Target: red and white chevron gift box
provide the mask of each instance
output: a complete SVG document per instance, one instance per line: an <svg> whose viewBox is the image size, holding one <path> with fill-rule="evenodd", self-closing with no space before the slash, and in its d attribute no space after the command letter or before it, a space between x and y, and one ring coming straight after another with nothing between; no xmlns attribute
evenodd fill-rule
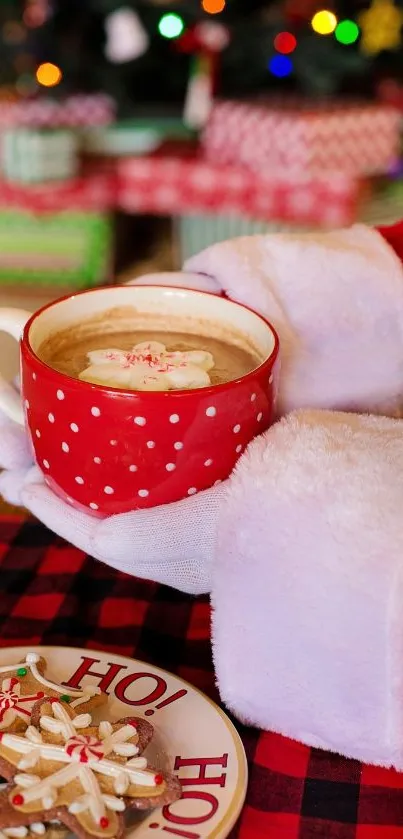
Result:
<svg viewBox="0 0 403 839"><path fill-rule="evenodd" d="M234 101L218 101L213 108L203 138L203 145L206 156L216 163L240 164L256 170L284 168L291 171L332 169L358 176L365 176L386 173L395 165L399 155L401 116L396 108L387 104L378 103L305 105L301 103L288 105Z"/></svg>

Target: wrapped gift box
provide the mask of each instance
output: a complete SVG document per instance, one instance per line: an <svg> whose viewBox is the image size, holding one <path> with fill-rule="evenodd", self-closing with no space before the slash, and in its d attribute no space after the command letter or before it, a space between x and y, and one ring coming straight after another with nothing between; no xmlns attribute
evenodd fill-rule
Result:
<svg viewBox="0 0 403 839"><path fill-rule="evenodd" d="M78 138L73 131L66 129L48 129L22 128L5 129L1 139L1 165L3 177L13 182L27 183L39 183L50 181L71 179L77 175L79 165L78 152Z"/></svg>
<svg viewBox="0 0 403 839"><path fill-rule="evenodd" d="M133 213L149 213L178 216L197 214L237 216L241 219L298 224L306 226L335 227L351 224L356 218L357 208L362 192L362 182L345 173L333 172L310 174L301 172L293 174L282 168L271 174L267 172L257 173L243 167L217 164L193 155L157 155L140 158L123 158L117 162L117 202L120 209Z"/></svg>
<svg viewBox="0 0 403 839"><path fill-rule="evenodd" d="M0 128L21 126L53 128L58 127L72 127L106 125L114 120L116 109L114 101L108 96L103 94L78 94L59 101L51 98L43 97L26 101L0 101Z"/></svg>
<svg viewBox="0 0 403 839"><path fill-rule="evenodd" d="M1 162L3 177L13 182L18 182L27 184L70 179L77 175L79 167L79 155L80 147L78 130L88 126L104 126L113 120L115 112L113 100L102 94L78 95L58 101L48 98L40 98L29 101L14 101L0 102Z"/></svg>
<svg viewBox="0 0 403 839"><path fill-rule="evenodd" d="M401 118L398 109L388 104L380 103L338 104L306 105L298 102L289 104L254 103L237 101L222 101L214 104L202 141L206 156L215 163L240 164L258 171L285 168L291 171L319 171L335 169L357 176L365 176L388 172L398 158L400 147L400 126Z"/></svg>
<svg viewBox="0 0 403 839"><path fill-rule="evenodd" d="M116 179L115 172L107 168L103 171L91 171L91 167L81 177L55 183L41 183L28 186L0 180L0 208L12 208L26 210L36 213L59 212L64 210L84 212L104 212L113 209L116 203Z"/></svg>
<svg viewBox="0 0 403 839"><path fill-rule="evenodd" d="M241 236L283 232L304 233L316 228L312 226L299 225L276 222L261 221L236 215L206 214L190 214L175 218L175 240L179 252L181 264L189 258L215 243L224 241Z"/></svg>
<svg viewBox="0 0 403 839"><path fill-rule="evenodd" d="M106 280L109 274L112 255L112 230L110 218L103 213L65 211L49 214L34 214L28 211L2 209L0 213L0 285L14 285L57 286L62 289L83 288L90 287Z"/></svg>
<svg viewBox="0 0 403 839"><path fill-rule="evenodd" d="M112 261L112 226L110 214L116 203L116 182L114 173L108 169L98 171L90 166L84 177L64 182L26 186L0 180L0 283L4 285L32 285L43 287L56 286L60 289L85 288L102 282L108 278Z"/></svg>

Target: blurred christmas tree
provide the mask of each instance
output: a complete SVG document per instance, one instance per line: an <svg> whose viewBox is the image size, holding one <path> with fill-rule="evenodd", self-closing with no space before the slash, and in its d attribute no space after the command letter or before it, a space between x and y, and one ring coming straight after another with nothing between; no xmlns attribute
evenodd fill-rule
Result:
<svg viewBox="0 0 403 839"><path fill-rule="evenodd" d="M1 85L14 85L21 95L30 95L54 84L52 93L63 95L70 92L101 90L111 94L117 101L121 116L134 115L151 103L179 105L184 101L192 59L181 47L184 38L202 21L218 22L228 29L228 44L219 57L219 90L222 95L236 97L273 91L302 93L312 96L335 94L371 96L382 79L403 80L403 51L401 43L403 0L336 0L327 4L312 0L181 0L12 0L2 0L0 7L1 54L0 81ZM62 72L44 70L38 74L38 67L49 62Z"/></svg>

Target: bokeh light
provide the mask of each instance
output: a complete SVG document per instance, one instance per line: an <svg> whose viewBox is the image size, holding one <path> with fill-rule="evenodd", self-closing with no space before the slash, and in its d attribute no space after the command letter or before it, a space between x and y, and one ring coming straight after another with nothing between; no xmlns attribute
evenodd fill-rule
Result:
<svg viewBox="0 0 403 839"><path fill-rule="evenodd" d="M36 71L36 79L39 84L46 87L53 87L60 83L62 76L62 72L60 68L56 65L52 63L47 62L40 65L39 66Z"/></svg>
<svg viewBox="0 0 403 839"><path fill-rule="evenodd" d="M280 53L285 55L292 53L295 49L297 45L297 41L294 35L289 32L285 31L277 34L274 40L274 46L276 50Z"/></svg>
<svg viewBox="0 0 403 839"><path fill-rule="evenodd" d="M359 37L360 31L358 25L353 20L345 19L347 20L340 21L337 26L335 32L335 37L341 44L348 45L355 43Z"/></svg>
<svg viewBox="0 0 403 839"><path fill-rule="evenodd" d="M45 23L47 15L46 13L46 9L39 5L32 4L34 5L28 5L23 14L23 21L26 26L33 28L42 26Z"/></svg>
<svg viewBox="0 0 403 839"><path fill-rule="evenodd" d="M311 24L313 29L317 34L324 35L328 35L334 32L336 28L337 24L337 19L336 15L332 12L328 10L321 10L316 13L312 19Z"/></svg>
<svg viewBox="0 0 403 839"><path fill-rule="evenodd" d="M222 12L224 9L226 4L226 0L202 0L202 7L205 12L211 14L216 14Z"/></svg>
<svg viewBox="0 0 403 839"><path fill-rule="evenodd" d="M178 14L172 13L167 13L162 16L158 26L159 32L164 38L173 39L179 37L182 33L184 29L184 23L182 18Z"/></svg>
<svg viewBox="0 0 403 839"><path fill-rule="evenodd" d="M2 32L2 37L4 42L13 45L17 45L23 42L26 38L26 31L20 23L16 21L11 21L3 25Z"/></svg>
<svg viewBox="0 0 403 839"><path fill-rule="evenodd" d="M271 58L268 66L271 73L278 78L282 78L286 77L292 73L293 69L293 65L291 59L284 55L276 55Z"/></svg>

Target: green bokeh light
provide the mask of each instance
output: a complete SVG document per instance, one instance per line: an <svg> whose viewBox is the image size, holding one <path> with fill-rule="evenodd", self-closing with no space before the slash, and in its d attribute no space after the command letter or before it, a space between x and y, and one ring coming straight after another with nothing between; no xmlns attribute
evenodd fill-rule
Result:
<svg viewBox="0 0 403 839"><path fill-rule="evenodd" d="M335 36L339 43L346 45L352 44L356 42L359 36L360 32L358 25L354 21L346 19L339 22L336 28L335 32Z"/></svg>
<svg viewBox="0 0 403 839"><path fill-rule="evenodd" d="M179 15L172 13L167 13L162 16L159 22L158 27L160 33L164 38L173 39L179 37L182 33L184 29L184 24L183 20Z"/></svg>

